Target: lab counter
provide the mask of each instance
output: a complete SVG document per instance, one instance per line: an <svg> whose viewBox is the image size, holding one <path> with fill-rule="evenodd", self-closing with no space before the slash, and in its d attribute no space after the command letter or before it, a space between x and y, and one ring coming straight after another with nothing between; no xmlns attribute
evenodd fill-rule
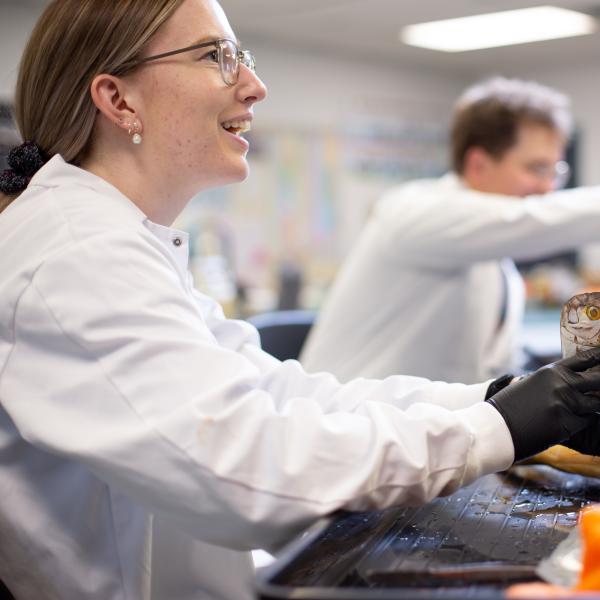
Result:
<svg viewBox="0 0 600 600"><path fill-rule="evenodd" d="M600 502L600 480L561 472L546 466L527 466L521 465L502 473L484 477L451 495L417 508L394 508L378 512L356 513L339 513L321 521L283 551L274 563L262 571L257 582L257 597L261 600L299 599L306 600L351 600L466 599L487 600L503 597L503 590L512 583L537 580L534 569L541 559L549 555L576 524L580 510L590 503Z"/></svg>

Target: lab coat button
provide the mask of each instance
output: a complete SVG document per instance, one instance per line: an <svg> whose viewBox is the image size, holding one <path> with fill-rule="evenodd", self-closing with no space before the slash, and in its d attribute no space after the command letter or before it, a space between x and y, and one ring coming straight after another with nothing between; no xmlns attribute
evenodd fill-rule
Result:
<svg viewBox="0 0 600 600"><path fill-rule="evenodd" d="M181 238L177 237L172 240L173 245L177 247L181 246L182 242Z"/></svg>

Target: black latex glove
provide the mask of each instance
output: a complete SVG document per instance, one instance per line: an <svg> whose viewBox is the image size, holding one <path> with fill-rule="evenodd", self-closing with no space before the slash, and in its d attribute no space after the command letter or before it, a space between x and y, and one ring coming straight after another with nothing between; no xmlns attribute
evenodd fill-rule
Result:
<svg viewBox="0 0 600 600"><path fill-rule="evenodd" d="M589 420L585 428L578 432L562 443L564 446L588 455L600 456L600 415L593 415Z"/></svg>
<svg viewBox="0 0 600 600"><path fill-rule="evenodd" d="M594 413L600 412L600 397L585 392L600 391L600 370L585 370L600 364L600 347L553 363L504 388L486 401L496 408L505 420L512 437L515 453L515 462L542 451L552 445L562 443L573 438L580 432L595 422Z"/></svg>

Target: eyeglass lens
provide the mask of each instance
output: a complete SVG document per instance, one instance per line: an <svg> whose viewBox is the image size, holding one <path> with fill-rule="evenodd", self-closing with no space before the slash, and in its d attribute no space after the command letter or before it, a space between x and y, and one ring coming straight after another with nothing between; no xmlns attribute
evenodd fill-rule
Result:
<svg viewBox="0 0 600 600"><path fill-rule="evenodd" d="M227 85L234 85L237 81L239 68L238 59L238 51L236 45L229 41L221 41L219 48L220 66L223 79Z"/></svg>
<svg viewBox="0 0 600 600"><path fill-rule="evenodd" d="M556 162L555 169L555 187L559 189L565 186L569 180L571 173L569 165L566 161L561 161Z"/></svg>
<svg viewBox="0 0 600 600"><path fill-rule="evenodd" d="M567 162L562 159L553 165L537 164L528 165L526 168L532 175L541 180L552 180L555 188L561 188L568 182L570 175L570 168Z"/></svg>
<svg viewBox="0 0 600 600"><path fill-rule="evenodd" d="M239 51L236 45L232 42L228 40L221 40L218 47L220 68L224 82L228 85L233 85L237 82L239 74L239 66L240 62L253 71L255 68L255 62L252 54L248 51Z"/></svg>

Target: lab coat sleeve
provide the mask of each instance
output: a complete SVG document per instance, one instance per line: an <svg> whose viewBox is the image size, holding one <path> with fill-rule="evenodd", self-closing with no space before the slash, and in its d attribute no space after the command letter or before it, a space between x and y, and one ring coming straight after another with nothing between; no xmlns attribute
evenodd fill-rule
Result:
<svg viewBox="0 0 600 600"><path fill-rule="evenodd" d="M457 410L466 408L482 401L491 380L480 384L468 385L457 383L433 382L424 378L409 376L391 376L382 380L357 378L341 385L333 375L326 373L315 373L307 374L299 362L292 360L282 362L277 361L277 365L263 375L263 384L275 398L285 399L300 395L314 398L325 412L334 412L338 411L353 412L359 410L364 402L386 402L404 411L414 404L422 403L433 404L451 410ZM248 356L254 360L255 351L246 349Z"/></svg>
<svg viewBox="0 0 600 600"><path fill-rule="evenodd" d="M250 338L220 345L160 244L122 231L85 239L46 260L20 298L14 324L14 346L3 372L3 405L24 437L36 446L76 461L148 508L206 542L241 549L277 545L318 517L340 508L361 510L399 504L417 504L450 492L481 475L508 467L514 458L510 436L501 416L487 403L474 401L484 387L465 388L465 407L443 407L444 385L399 378L381 384L366 382L343 387L327 375L308 377L295 362L280 364L263 354ZM449 396L461 393L455 386Z"/></svg>
<svg viewBox="0 0 600 600"><path fill-rule="evenodd" d="M357 410L363 402L372 401L387 402L405 410L413 403L422 402L437 404L451 410L465 408L479 402L484 398L491 380L480 384L468 385L457 383L433 382L423 378L410 376L393 376L380 381L366 378L357 378L343 385L332 375L327 373L307 374L299 362L292 360L281 362L260 349L260 339L257 330L247 322L225 318L220 304L193 289L193 294L204 306L203 314L210 329L218 338L220 344L243 355L257 367L262 375L262 385L283 408L287 399L302 396L314 398L325 412L343 411L352 412Z"/></svg>
<svg viewBox="0 0 600 600"><path fill-rule="evenodd" d="M528 260L600 240L600 187L579 188L542 195L520 198L482 193L466 189L444 189L441 185L421 188L416 186L400 192L394 190L381 200L367 234L386 246L388 259L433 268L451 268L482 261L497 259L508 256L518 260Z"/></svg>
<svg viewBox="0 0 600 600"><path fill-rule="evenodd" d="M203 307L203 317L207 326L218 339L219 344L243 355L261 371L265 388L279 402L299 396L310 396L318 401L324 411L355 411L363 401L387 402L404 409L413 403L426 401L453 410L467 407L481 401L484 397L491 380L476 385L466 385L458 383L433 382L423 378L410 376L392 376L382 381L365 378L357 378L342 386L332 374L320 373L308 375L297 361L281 362L260 349L260 338L255 328L247 322L225 318L222 308L216 301L200 293L192 287L192 294ZM193 280L188 273L188 283L193 286Z"/></svg>

